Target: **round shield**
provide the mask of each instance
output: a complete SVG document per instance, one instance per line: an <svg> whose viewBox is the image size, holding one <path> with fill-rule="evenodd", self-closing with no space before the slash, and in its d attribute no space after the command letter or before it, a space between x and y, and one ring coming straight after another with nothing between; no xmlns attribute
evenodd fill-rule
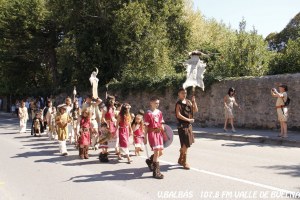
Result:
<svg viewBox="0 0 300 200"><path fill-rule="evenodd" d="M166 148L172 144L173 140L173 135L174 135L173 131L170 126L169 126L165 124L164 125L164 133L165 131L164 138L164 148Z"/></svg>

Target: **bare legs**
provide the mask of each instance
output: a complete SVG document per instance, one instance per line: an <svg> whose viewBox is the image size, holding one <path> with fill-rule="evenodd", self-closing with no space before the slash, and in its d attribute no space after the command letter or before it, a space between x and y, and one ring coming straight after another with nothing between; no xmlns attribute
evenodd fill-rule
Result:
<svg viewBox="0 0 300 200"><path fill-rule="evenodd" d="M154 150L153 162L158 162L158 158L162 156L163 152L162 154L162 150Z"/></svg>
<svg viewBox="0 0 300 200"><path fill-rule="evenodd" d="M233 133L234 132L236 132L234 126L234 119L232 118L226 118L225 120L224 127L224 131L227 131L227 128L228 120L231 125Z"/></svg>
<svg viewBox="0 0 300 200"><path fill-rule="evenodd" d="M280 121L281 131L281 132L280 136L284 138L287 138L288 137L287 132L287 123L284 121Z"/></svg>

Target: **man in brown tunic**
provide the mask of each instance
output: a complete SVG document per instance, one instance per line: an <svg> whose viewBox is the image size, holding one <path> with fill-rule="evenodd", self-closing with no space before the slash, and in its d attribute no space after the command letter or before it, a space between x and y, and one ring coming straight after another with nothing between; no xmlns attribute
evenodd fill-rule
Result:
<svg viewBox="0 0 300 200"><path fill-rule="evenodd" d="M178 164L182 165L185 169L190 169L190 165L186 162L187 156L187 151L188 149L194 141L194 135L192 131L192 123L194 122L194 118L193 113L198 112L198 108L195 100L195 96L192 97L192 101L186 99L187 93L186 89L180 88L178 92L178 97L179 99L176 104L175 109L176 117L178 121L178 132L181 146L180 151L180 156L178 160Z"/></svg>

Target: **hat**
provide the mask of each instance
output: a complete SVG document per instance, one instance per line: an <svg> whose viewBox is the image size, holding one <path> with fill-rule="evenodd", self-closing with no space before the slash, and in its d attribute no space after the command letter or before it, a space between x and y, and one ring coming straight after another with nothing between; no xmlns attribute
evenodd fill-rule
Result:
<svg viewBox="0 0 300 200"><path fill-rule="evenodd" d="M56 107L59 109L66 109L66 104L61 104Z"/></svg>

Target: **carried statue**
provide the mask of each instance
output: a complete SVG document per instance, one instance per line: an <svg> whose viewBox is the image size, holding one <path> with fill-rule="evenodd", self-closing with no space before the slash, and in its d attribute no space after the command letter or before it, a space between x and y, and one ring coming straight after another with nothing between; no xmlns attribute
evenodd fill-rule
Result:
<svg viewBox="0 0 300 200"><path fill-rule="evenodd" d="M89 79L90 82L92 87L92 95L93 99L97 99L98 97L98 85L99 79L97 77L99 71L97 67L96 69L95 67L96 71L93 71L90 78Z"/></svg>

